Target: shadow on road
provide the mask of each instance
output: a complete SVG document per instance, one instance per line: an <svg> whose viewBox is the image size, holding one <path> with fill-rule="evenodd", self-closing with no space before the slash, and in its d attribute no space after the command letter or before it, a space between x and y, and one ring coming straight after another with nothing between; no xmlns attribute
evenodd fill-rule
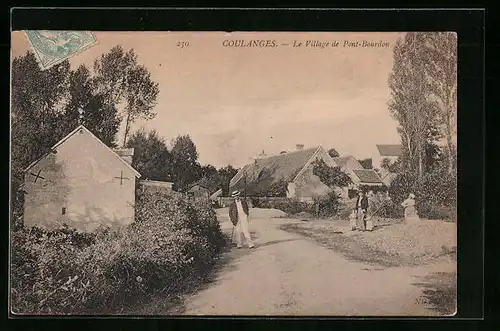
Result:
<svg viewBox="0 0 500 331"><path fill-rule="evenodd" d="M457 283L455 272L438 272L423 276L417 278L421 281L413 284L412 284L423 288L424 295L421 299L421 302L433 310L438 312L442 315L451 315L455 313L456 309Z"/></svg>

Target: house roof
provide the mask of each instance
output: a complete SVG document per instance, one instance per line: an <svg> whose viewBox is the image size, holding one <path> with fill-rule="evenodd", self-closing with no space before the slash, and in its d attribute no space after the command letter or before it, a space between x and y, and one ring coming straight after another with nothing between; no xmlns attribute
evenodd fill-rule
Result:
<svg viewBox="0 0 500 331"><path fill-rule="evenodd" d="M252 194L252 191L257 191L281 180L291 183L321 147L316 147L298 151L294 151L260 159L256 159L254 163L244 166L233 178L230 183L230 188L238 188L242 189L245 182L245 178L244 174L246 174L247 193Z"/></svg>
<svg viewBox="0 0 500 331"><path fill-rule="evenodd" d="M360 179L361 183L379 184L383 184L383 182L377 173L372 169L353 169L354 174Z"/></svg>
<svg viewBox="0 0 500 331"><path fill-rule="evenodd" d="M402 150L401 145L377 145L377 146L380 156L401 156L402 154Z"/></svg>
<svg viewBox="0 0 500 331"><path fill-rule="evenodd" d="M210 199L214 199L221 196L222 194L222 189L219 189L210 196Z"/></svg>
<svg viewBox="0 0 500 331"><path fill-rule="evenodd" d="M111 148L105 144L83 125L80 125L50 148L50 151L46 153L36 160L29 165L24 171L25 172L29 171L31 168L48 155L54 150L65 142L75 134L81 130L83 130L86 132L94 139L103 146L127 167L134 173L137 178L140 178L140 173L136 170L121 157Z"/></svg>
<svg viewBox="0 0 500 331"><path fill-rule="evenodd" d="M337 165L341 167L345 167L347 164L349 160L352 156L344 156L340 157L340 156L338 157L334 157L332 158Z"/></svg>

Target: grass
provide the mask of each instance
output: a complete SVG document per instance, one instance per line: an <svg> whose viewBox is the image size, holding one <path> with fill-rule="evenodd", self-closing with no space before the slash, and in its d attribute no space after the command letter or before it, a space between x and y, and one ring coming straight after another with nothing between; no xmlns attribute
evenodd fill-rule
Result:
<svg viewBox="0 0 500 331"><path fill-rule="evenodd" d="M332 222L311 222L284 224L280 226L282 230L298 234L311 239L330 249L340 252L348 259L386 267L407 266L416 266L428 263L438 257L449 256L456 259L456 248L453 244L454 233L452 227L438 223L427 223L419 225L407 225L396 223L379 223L373 232L355 232L339 233L338 222Z"/></svg>

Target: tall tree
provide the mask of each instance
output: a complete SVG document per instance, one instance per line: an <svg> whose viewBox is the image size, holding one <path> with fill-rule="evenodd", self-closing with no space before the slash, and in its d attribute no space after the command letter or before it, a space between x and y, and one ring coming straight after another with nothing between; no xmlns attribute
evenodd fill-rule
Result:
<svg viewBox="0 0 500 331"><path fill-rule="evenodd" d="M41 70L33 53L29 52L25 55L14 59L12 63L11 136L11 151L12 169L15 176L22 176L22 170L34 160L42 155L60 139L71 130L63 121L62 117L64 110L64 105L69 83L70 66L68 60L46 70Z"/></svg>
<svg viewBox="0 0 500 331"><path fill-rule="evenodd" d="M425 33L407 33L403 38L397 41L393 52L394 58L393 69L389 77L389 85L391 92L391 99L389 103L389 109L392 115L399 123L398 131L401 137L403 148L403 158L405 166L410 170L416 171L421 179L425 169L425 156L427 145L435 143L438 138L434 129L437 125L437 118L436 103L429 99L429 85L426 71L427 57L424 46L428 37Z"/></svg>
<svg viewBox="0 0 500 331"><path fill-rule="evenodd" d="M238 170L233 167L229 165L218 169L219 178L223 196L228 196L229 194L229 185L232 178L237 174Z"/></svg>
<svg viewBox="0 0 500 331"><path fill-rule="evenodd" d="M138 63L137 56L132 48L126 53L121 46L116 46L107 53L94 61L94 69L96 76L95 82L98 89L98 93L104 96L108 104L116 107L123 104L123 117L125 129L124 132L123 145L125 147L132 123L139 119L151 119L155 117L154 108L159 91L158 84L152 80L150 72L142 65Z"/></svg>
<svg viewBox="0 0 500 331"><path fill-rule="evenodd" d="M173 181L173 161L172 156L167 147L163 139L159 136L155 130L147 132L143 129L141 129L133 133L127 142L126 147L135 149L132 165L140 173L143 178L151 180L168 181Z"/></svg>
<svg viewBox="0 0 500 331"><path fill-rule="evenodd" d="M430 85L430 92L437 102L438 112L443 133L446 140L448 171L453 171L456 159L456 147L455 142L457 121L457 33L449 32L428 33L425 50L428 55L427 69Z"/></svg>
<svg viewBox="0 0 500 331"><path fill-rule="evenodd" d="M65 119L70 127L74 127L79 124L83 124L100 139L107 145L111 147L116 147L115 138L120 126L120 118L114 105L106 103L105 97L101 94L96 94L94 83L89 70L82 64L78 69L70 73L69 82L69 99L66 106Z"/></svg>
<svg viewBox="0 0 500 331"><path fill-rule="evenodd" d="M201 178L201 167L198 162L198 153L195 145L189 135L182 135L173 140L171 151L173 159L174 171L174 184L177 190L185 189L189 184L193 183Z"/></svg>

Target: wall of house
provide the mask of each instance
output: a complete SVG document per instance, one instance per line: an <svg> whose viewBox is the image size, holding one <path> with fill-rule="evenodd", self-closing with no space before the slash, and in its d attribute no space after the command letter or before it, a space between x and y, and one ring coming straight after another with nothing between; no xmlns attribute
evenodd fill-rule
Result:
<svg viewBox="0 0 500 331"><path fill-rule="evenodd" d="M24 217L25 226L31 226L35 225L46 228L56 228L66 224L70 227L85 231L91 232L102 226L110 227L130 224L134 219L135 189L135 173L105 147L83 130L81 134L77 133L71 137L57 148L57 154L51 154L39 162L25 174L26 191ZM35 183L32 173L37 174L39 170L43 179L39 178ZM122 174L123 178L121 185L119 178Z"/></svg>
<svg viewBox="0 0 500 331"><path fill-rule="evenodd" d="M353 169L364 169L363 167L355 158L351 157L352 158L349 158L345 166L346 168Z"/></svg>
<svg viewBox="0 0 500 331"><path fill-rule="evenodd" d="M294 184L294 190L295 194L293 197L297 198L302 201L310 201L316 197L323 196L331 192L331 188L321 182L320 178L313 173L313 166L312 161L306 168L304 172L295 180ZM320 158L324 160L328 165L333 166L332 160L329 156L325 151L320 149L319 153L317 154L316 158ZM334 191L342 197L347 197L347 188L339 188Z"/></svg>
<svg viewBox="0 0 500 331"><path fill-rule="evenodd" d="M200 199L209 199L210 195L210 193L208 189L196 185L189 190L189 193L193 195L195 198Z"/></svg>

